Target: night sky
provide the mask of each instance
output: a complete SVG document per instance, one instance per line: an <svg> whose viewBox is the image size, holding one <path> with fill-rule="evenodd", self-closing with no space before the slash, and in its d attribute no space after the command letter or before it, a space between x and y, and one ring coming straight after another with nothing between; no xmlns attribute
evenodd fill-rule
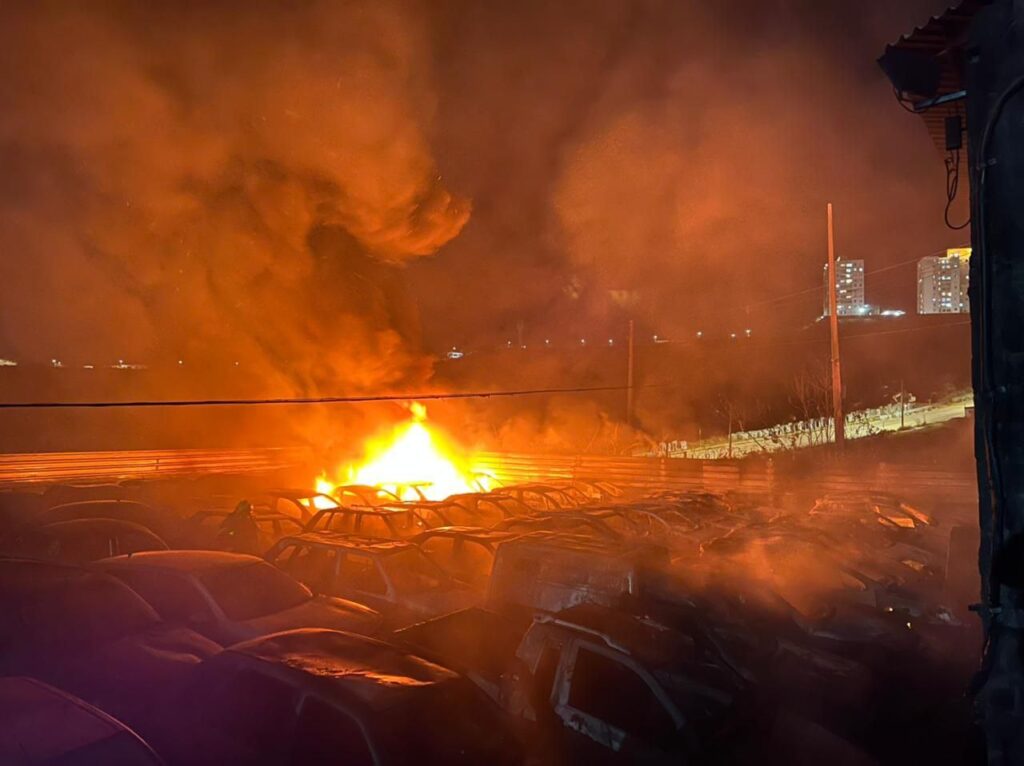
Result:
<svg viewBox="0 0 1024 766"><path fill-rule="evenodd" d="M820 282L825 250L825 202L836 203L839 255L866 259L869 272L965 241L943 227L944 168L919 119L900 110L875 60L887 43L942 9L942 2L548 2L188 2L4 3L0 16L0 357L106 364L126 357L151 363L234 358L295 390L373 390L429 380L429 352L452 345L483 347L514 336L521 322L525 339L617 332L628 316L668 334L739 324L781 329L813 319L819 299L762 303ZM913 265L868 278L868 301L913 309Z"/></svg>

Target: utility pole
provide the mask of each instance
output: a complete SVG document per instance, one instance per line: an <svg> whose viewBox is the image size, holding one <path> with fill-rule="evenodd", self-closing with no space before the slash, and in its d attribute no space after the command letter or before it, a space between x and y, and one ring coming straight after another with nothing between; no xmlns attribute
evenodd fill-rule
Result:
<svg viewBox="0 0 1024 766"><path fill-rule="evenodd" d="M902 431L905 427L905 405L906 395L904 381L901 377L900 404L900 428Z"/></svg>
<svg viewBox="0 0 1024 766"><path fill-rule="evenodd" d="M728 440L727 457L731 460L733 456L733 419L732 404L730 399L727 407L728 417Z"/></svg>
<svg viewBox="0 0 1024 766"><path fill-rule="evenodd" d="M828 291L829 319L831 342L831 370L834 428L836 446L841 449L845 442L845 427L842 403L842 388L838 328L836 285L837 279L834 240L833 209L832 203L827 204L828 254Z"/></svg>
<svg viewBox="0 0 1024 766"><path fill-rule="evenodd" d="M626 416L627 425L632 426L634 417L634 376L635 354L635 322L631 319L628 324L628 336L627 383Z"/></svg>

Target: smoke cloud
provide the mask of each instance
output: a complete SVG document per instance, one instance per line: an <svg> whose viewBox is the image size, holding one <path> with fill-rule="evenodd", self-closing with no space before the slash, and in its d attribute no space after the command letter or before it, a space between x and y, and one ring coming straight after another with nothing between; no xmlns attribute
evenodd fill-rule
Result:
<svg viewBox="0 0 1024 766"><path fill-rule="evenodd" d="M917 118L900 112L874 59L887 41L943 7L942 0L849 3L791 0L682 3L665 0L522 0L516 3L322 0L14 2L0 9L0 319L0 356L106 365L123 358L196 370L189 394L224 392L243 376L249 393L313 394L622 383L624 360L585 362L527 355L435 373L430 351L552 342L556 350L585 337L622 344L627 319L635 319L640 336L727 335L743 327L797 326L814 318L820 296L780 305L764 301L821 279L825 202L836 204L839 253L883 267L963 241L942 227L943 166ZM622 450L639 436L621 427L622 401L594 398L446 408L471 442ZM703 373L686 395L640 396L636 415L648 437L677 433L702 403ZM900 270L868 283L868 301L913 308L913 276ZM744 377L744 364L724 363L719 378ZM649 353L641 352L638 379L653 380Z"/></svg>
<svg viewBox="0 0 1024 766"><path fill-rule="evenodd" d="M108 364L117 359L182 360L200 369L218 358L239 360L248 375L265 377L267 389L305 393L395 386L428 375L429 362L418 349L418 315L404 285L401 265L433 253L459 233L469 217L470 204L446 187L431 152L429 135L436 108L427 26L416 9L398 2L203 3L5 3L0 31L0 154L5 171L0 181L0 285L5 353L24 359L52 356Z"/></svg>

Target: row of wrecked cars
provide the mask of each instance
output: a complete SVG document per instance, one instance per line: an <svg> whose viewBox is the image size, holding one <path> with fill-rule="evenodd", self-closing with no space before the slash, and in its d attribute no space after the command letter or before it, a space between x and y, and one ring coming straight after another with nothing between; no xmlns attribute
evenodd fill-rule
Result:
<svg viewBox="0 0 1024 766"><path fill-rule="evenodd" d="M251 494L254 550L220 550L234 541L219 534L240 492L153 486L51 488L45 496L0 495L0 763L338 764L447 763L820 763L959 761L962 679L955 666L974 636L950 599L949 530L925 512L892 496L858 493L827 496L781 508L766 499L680 490L642 493L594 480L508 487L436 501L403 502L371 486L344 488L338 497L288 489Z"/></svg>

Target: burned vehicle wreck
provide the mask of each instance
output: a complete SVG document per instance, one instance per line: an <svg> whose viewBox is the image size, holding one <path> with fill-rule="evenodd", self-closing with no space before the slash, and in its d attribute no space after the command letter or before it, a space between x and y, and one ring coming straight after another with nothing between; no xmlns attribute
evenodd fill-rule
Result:
<svg viewBox="0 0 1024 766"><path fill-rule="evenodd" d="M511 715L528 722L529 739L541 739L559 758L577 762L598 762L613 754L627 762L677 763L723 751L731 729L753 724L754 712L748 681L709 646L615 610L584 603L553 615L537 615L524 630L519 623L496 613L477 609L459 612L397 631L395 638L429 657L434 656L467 674Z"/></svg>

